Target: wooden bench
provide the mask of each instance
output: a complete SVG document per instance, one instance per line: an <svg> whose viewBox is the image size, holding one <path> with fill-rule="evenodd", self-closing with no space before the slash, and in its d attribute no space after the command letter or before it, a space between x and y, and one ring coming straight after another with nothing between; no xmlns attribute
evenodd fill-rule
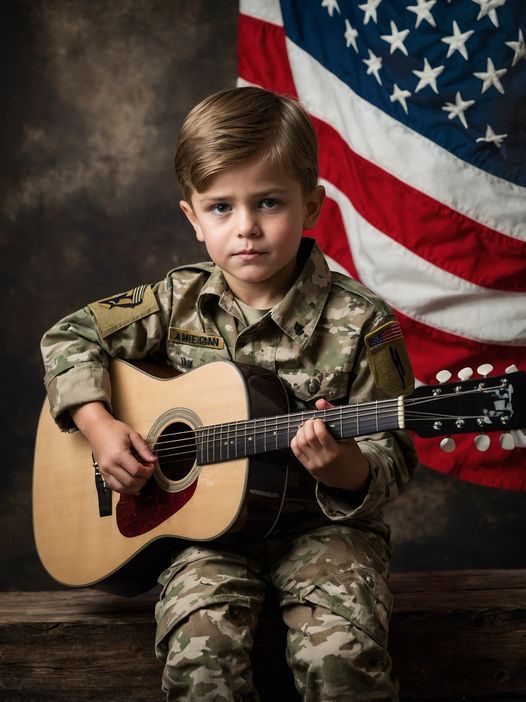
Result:
<svg viewBox="0 0 526 702"><path fill-rule="evenodd" d="M155 592L133 598L121 598L90 589L42 592L0 592L0 700L7 702L98 702L146 702L163 699L160 689L161 667L153 654ZM478 701L482 702L526 700L526 570L400 573L392 575L391 585L395 600L391 631L391 652L401 686L401 701ZM291 702L298 700L283 654L283 627L280 619L266 611L258 633L254 653L255 676L262 701Z"/></svg>

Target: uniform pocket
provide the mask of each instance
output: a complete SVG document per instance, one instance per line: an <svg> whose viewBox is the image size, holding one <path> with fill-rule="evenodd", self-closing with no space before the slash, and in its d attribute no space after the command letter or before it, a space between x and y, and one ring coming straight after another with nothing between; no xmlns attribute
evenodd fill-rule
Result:
<svg viewBox="0 0 526 702"><path fill-rule="evenodd" d="M312 402L320 398L324 398L329 401L334 402L340 400L347 401L348 395L348 374L341 371L325 371L317 369L280 369L278 374L291 394L303 403Z"/></svg>
<svg viewBox="0 0 526 702"><path fill-rule="evenodd" d="M384 580L374 570L361 566L343 573L335 574L313 582L311 586L301 592L301 598L308 602L321 606L342 617L363 631L381 646L386 647L393 599Z"/></svg>

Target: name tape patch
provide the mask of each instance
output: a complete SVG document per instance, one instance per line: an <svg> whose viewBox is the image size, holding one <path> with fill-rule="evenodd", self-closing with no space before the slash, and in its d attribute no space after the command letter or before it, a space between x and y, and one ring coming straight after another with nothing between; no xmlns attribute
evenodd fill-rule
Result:
<svg viewBox="0 0 526 702"><path fill-rule="evenodd" d="M224 349L224 339L220 336L212 335L193 330L184 329L180 328L170 327L168 337L169 341L184 344L215 349Z"/></svg>

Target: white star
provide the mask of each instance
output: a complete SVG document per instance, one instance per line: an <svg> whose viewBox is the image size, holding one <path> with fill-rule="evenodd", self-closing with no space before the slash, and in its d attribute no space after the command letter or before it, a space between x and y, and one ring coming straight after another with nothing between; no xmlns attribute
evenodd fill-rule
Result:
<svg viewBox="0 0 526 702"><path fill-rule="evenodd" d="M447 56L449 58L455 51L459 51L464 58L468 61L468 56L465 44L468 39L474 32L474 29L463 33L460 30L456 21L453 21L453 35L441 39L441 41L449 45Z"/></svg>
<svg viewBox="0 0 526 702"><path fill-rule="evenodd" d="M412 95L409 91L400 89L395 82L393 89L393 92L390 97L390 102L398 101L402 106L406 114L408 114L408 110L406 102L406 99Z"/></svg>
<svg viewBox="0 0 526 702"><path fill-rule="evenodd" d="M494 143L499 149L501 146L503 141L509 134L503 134L497 135L491 127L487 124L485 137L476 138L476 142L483 142Z"/></svg>
<svg viewBox="0 0 526 702"><path fill-rule="evenodd" d="M365 14L363 22L366 25L371 17L376 24L377 22L377 9L380 4L382 0L367 0L366 4L359 5L359 7Z"/></svg>
<svg viewBox="0 0 526 702"><path fill-rule="evenodd" d="M496 12L496 8L504 5L507 0L471 0L480 6L480 10L476 20L479 20L488 15L494 26L498 27L499 26Z"/></svg>
<svg viewBox="0 0 526 702"><path fill-rule="evenodd" d="M504 89L499 78L507 72L507 69L496 69L491 59L487 58L487 68L486 72L476 72L472 74L483 81L481 92L483 93L492 86L496 88L500 93L504 94Z"/></svg>
<svg viewBox="0 0 526 702"><path fill-rule="evenodd" d="M464 101L461 96L460 92L456 92L455 104L451 103L446 103L446 105L442 107L442 110L449 112L448 119L452 119L458 117L465 128L467 128L467 122L464 113L467 109L473 105L475 101L473 100Z"/></svg>
<svg viewBox="0 0 526 702"><path fill-rule="evenodd" d="M351 44L356 52L358 52L357 44L356 43L356 39L358 35L358 31L353 28L348 19L345 19L346 28L344 36L345 36L347 49Z"/></svg>
<svg viewBox="0 0 526 702"><path fill-rule="evenodd" d="M445 66L437 66L436 68L432 68L429 63L427 58L424 58L424 68L420 71L414 70L412 71L420 80L414 92L418 92L429 84L435 93L438 93L436 82L436 78L443 72Z"/></svg>
<svg viewBox="0 0 526 702"><path fill-rule="evenodd" d="M339 6L337 0L322 0L321 6L327 8L330 17L332 17L335 9L339 14L341 14Z"/></svg>
<svg viewBox="0 0 526 702"><path fill-rule="evenodd" d="M379 72L382 67L382 58L377 56L369 49L369 59L363 59L363 62L368 66L367 73L368 75L373 74L380 85L382 84L379 74Z"/></svg>
<svg viewBox="0 0 526 702"><path fill-rule="evenodd" d="M521 29L519 29L519 34L518 41L514 42L506 42L506 45L513 49L515 53L512 64L513 67L520 59L525 58L526 60L526 45L524 37Z"/></svg>
<svg viewBox="0 0 526 702"><path fill-rule="evenodd" d="M393 54L396 49L401 50L407 57L408 52L403 42L406 38L409 33L409 29L399 31L394 21L390 22L391 31L391 35L381 35L381 38L385 41L390 44L390 54Z"/></svg>
<svg viewBox="0 0 526 702"><path fill-rule="evenodd" d="M437 26L431 13L431 8L436 4L436 0L417 0L417 5L408 6L406 9L417 14L415 27L418 28L421 22L425 20L434 27Z"/></svg>

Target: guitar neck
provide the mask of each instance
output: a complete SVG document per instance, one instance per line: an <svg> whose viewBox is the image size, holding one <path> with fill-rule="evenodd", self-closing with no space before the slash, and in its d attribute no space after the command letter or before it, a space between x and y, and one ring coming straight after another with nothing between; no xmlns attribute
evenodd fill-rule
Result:
<svg viewBox="0 0 526 702"><path fill-rule="evenodd" d="M292 440L302 423L310 419L318 418L324 421L332 434L337 440L404 427L403 410L403 398L396 399L371 402L355 405L347 405L329 409L299 412L290 414L201 427L196 433L197 445L197 463L201 465L215 463L288 449Z"/></svg>

